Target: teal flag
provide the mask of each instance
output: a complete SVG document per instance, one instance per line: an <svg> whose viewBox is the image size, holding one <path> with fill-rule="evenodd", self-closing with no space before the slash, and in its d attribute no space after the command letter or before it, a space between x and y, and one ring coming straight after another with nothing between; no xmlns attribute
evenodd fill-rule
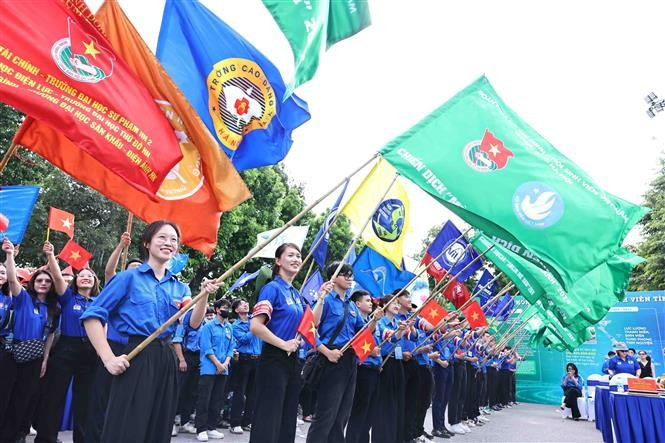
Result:
<svg viewBox="0 0 665 443"><path fill-rule="evenodd" d="M585 172L558 151L509 108L496 93L486 78L481 77L409 130L386 145L380 152L396 169L470 224L478 228L502 245L540 267L551 271L565 288L614 255L631 228L649 210L632 204L603 191Z"/></svg>
<svg viewBox="0 0 665 443"><path fill-rule="evenodd" d="M368 0L311 0L305 1L263 0L263 2L288 40L293 51L295 68L294 77L288 86L285 97L289 96L296 87L308 81L314 76L319 64L320 53L334 44L355 34L371 24Z"/></svg>

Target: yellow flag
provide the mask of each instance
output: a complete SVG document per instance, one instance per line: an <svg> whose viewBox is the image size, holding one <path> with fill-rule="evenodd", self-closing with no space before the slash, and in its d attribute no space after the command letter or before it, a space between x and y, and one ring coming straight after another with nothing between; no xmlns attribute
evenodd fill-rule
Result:
<svg viewBox="0 0 665 443"><path fill-rule="evenodd" d="M357 229L361 229L370 215L372 220L361 234L367 245L388 259L402 270L403 248L404 235L409 231L409 217L410 209L407 193L399 179L395 182L375 213L371 215L370 212L377 204L395 176L396 171L386 160L380 159L375 165L347 203L342 211L349 219L352 225Z"/></svg>

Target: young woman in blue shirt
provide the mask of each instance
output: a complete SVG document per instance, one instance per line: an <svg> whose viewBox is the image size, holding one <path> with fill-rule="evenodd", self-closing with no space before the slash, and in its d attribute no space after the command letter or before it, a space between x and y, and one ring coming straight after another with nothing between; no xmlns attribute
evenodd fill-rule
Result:
<svg viewBox="0 0 665 443"><path fill-rule="evenodd" d="M176 325L172 325L164 331L132 360L130 365L126 355L178 311L182 299L191 295L189 288L175 277L167 268L167 263L175 254L179 248L180 232L178 226L172 222L161 220L149 224L143 232L142 243L146 260L141 266L117 274L106 286L81 317L88 336L108 372L114 375L101 438L101 442L138 441L169 441L177 405L177 361L171 340ZM129 337L129 343L122 355L115 355L108 343L104 326L108 322L121 334ZM206 296L194 306L190 322L193 327L198 327L206 311ZM208 280L203 286L203 292L214 293L219 286Z"/></svg>
<svg viewBox="0 0 665 443"><path fill-rule="evenodd" d="M565 406L571 409L573 420L578 420L581 416L577 402L577 398L582 396L582 391L584 384L583 378L579 375L577 367L574 363L568 363L566 366L566 374L562 377L562 381L561 385L565 396L564 402Z"/></svg>

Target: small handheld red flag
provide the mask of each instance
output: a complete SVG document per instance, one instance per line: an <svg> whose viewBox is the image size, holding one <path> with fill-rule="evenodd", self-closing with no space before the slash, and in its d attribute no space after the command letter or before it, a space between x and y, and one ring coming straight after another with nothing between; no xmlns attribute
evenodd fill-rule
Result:
<svg viewBox="0 0 665 443"><path fill-rule="evenodd" d="M361 364L368 358L373 350L377 345L371 330L369 328L365 328L351 343L351 345L360 361Z"/></svg>
<svg viewBox="0 0 665 443"><path fill-rule="evenodd" d="M298 326L297 330L308 343L313 346L316 346L316 328L314 322L314 317L311 308L307 306Z"/></svg>
<svg viewBox="0 0 665 443"><path fill-rule="evenodd" d="M443 292L444 296L457 308L461 307L465 302L469 300L470 296L466 286L455 279L446 287L446 288Z"/></svg>
<svg viewBox="0 0 665 443"><path fill-rule="evenodd" d="M4 214L0 213L0 232L4 232L8 229L9 223L9 219Z"/></svg>
<svg viewBox="0 0 665 443"><path fill-rule="evenodd" d="M486 129L480 145L479 150L485 152L490 159L495 163L498 169L501 169L505 167L509 158L514 156L513 152L504 146L503 142L497 138L487 129Z"/></svg>
<svg viewBox="0 0 665 443"><path fill-rule="evenodd" d="M428 321L432 325L434 326L441 322L441 321L448 313L445 308L441 307L434 299L432 299L424 305L421 311L421 317Z"/></svg>
<svg viewBox="0 0 665 443"><path fill-rule="evenodd" d="M48 228L54 230L66 233L71 239L74 235L74 215L68 212L61 210L57 208L51 207L49 213L48 224Z"/></svg>
<svg viewBox="0 0 665 443"><path fill-rule="evenodd" d="M475 328L480 327L487 326L487 322L484 314L478 302L473 300L463 311L466 319L468 320L470 328Z"/></svg>
<svg viewBox="0 0 665 443"><path fill-rule="evenodd" d="M71 265L74 269L79 270L83 269L87 266L88 262L93 255L72 240L69 240L57 256Z"/></svg>

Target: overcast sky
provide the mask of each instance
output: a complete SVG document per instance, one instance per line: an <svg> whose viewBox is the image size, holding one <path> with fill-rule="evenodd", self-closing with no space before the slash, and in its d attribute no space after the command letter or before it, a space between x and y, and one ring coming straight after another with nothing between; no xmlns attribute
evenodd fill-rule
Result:
<svg viewBox="0 0 665 443"><path fill-rule="evenodd" d="M643 96L652 91L665 99L665 62L661 33L665 1L620 2L616 1L477 1L471 2L370 0L372 26L329 49L314 79L296 90L296 94L308 102L312 119L293 133L294 144L285 162L290 177L304 184L307 200L314 200L372 154L484 73L507 104L563 153L589 173L604 190L638 204L657 170L659 156L665 151L665 111L649 120ZM287 83L293 73L291 48L260 0L204 0L204 4L261 50L280 70ZM425 231L449 218L451 214L415 186L410 186L413 231L407 239L405 255L418 251ZM164 0L120 0L121 5L150 47L155 50ZM94 12L102 0L88 1ZM637 242L640 237L632 233L628 242ZM332 201L325 201L320 211Z"/></svg>

